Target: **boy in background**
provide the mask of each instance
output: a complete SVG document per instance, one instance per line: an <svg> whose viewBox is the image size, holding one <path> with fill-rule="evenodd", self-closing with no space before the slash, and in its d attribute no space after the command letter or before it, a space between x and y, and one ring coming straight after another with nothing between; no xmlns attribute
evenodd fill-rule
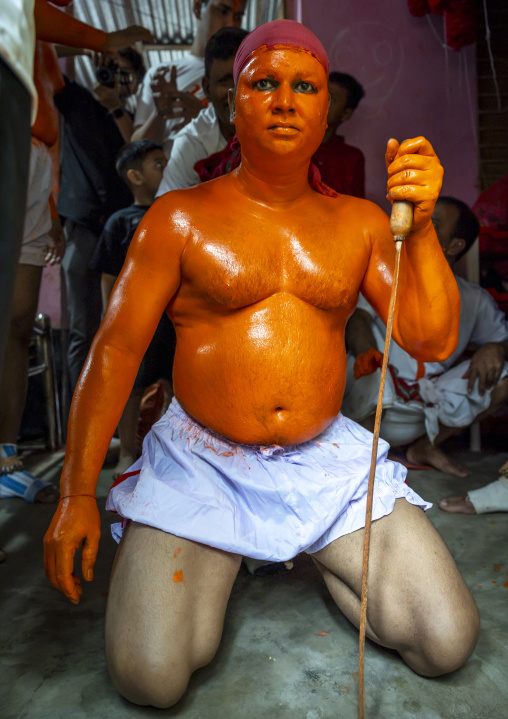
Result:
<svg viewBox="0 0 508 719"><path fill-rule="evenodd" d="M105 311L111 292L125 260L130 242L141 219L154 201L167 161L161 145L151 140L144 139L128 143L120 150L117 158L116 169L120 177L126 182L134 197L134 204L115 213L107 220L89 268L102 272L101 284L103 307ZM156 381L161 380L171 383L173 358L176 341L173 325L168 317L164 314L143 359L132 390L119 423L120 455L113 475L116 479L136 460L139 453L136 437L141 400L146 389ZM168 388L170 396L172 391Z"/></svg>
<svg viewBox="0 0 508 719"><path fill-rule="evenodd" d="M342 136L336 134L338 127L351 118L364 94L363 88L355 78L345 73L335 72L330 72L328 86L330 101L327 119L327 128L322 143L312 157L312 161L320 171L322 181L337 192L362 198L365 198L365 162L363 154L360 149L346 144Z"/></svg>

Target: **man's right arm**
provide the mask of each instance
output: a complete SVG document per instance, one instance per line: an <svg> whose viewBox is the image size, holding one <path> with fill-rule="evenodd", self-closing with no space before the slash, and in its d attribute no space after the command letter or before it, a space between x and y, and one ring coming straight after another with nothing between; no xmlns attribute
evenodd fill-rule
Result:
<svg viewBox="0 0 508 719"><path fill-rule="evenodd" d="M75 550L83 546L82 561L83 576L89 581L92 577L100 531L100 522L95 499L97 480L110 441L132 387L139 365L163 312L180 285L180 258L186 238L171 230L169 202L160 201L147 212L131 243L125 264L109 302L107 312L94 341L74 394L69 420L66 455L61 482L61 500L45 538L45 568L49 580L76 604L80 594L79 579L73 575L73 563Z"/></svg>

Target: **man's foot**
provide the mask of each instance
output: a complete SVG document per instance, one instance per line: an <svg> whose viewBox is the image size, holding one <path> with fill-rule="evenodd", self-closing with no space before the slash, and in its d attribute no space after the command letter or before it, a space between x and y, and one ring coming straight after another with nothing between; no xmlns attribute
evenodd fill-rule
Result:
<svg viewBox="0 0 508 719"><path fill-rule="evenodd" d="M436 446L430 443L427 437L422 437L408 447L406 451L406 456L409 461L414 464L424 464L429 465L443 472L462 478L469 476L470 472L466 466L450 458L440 449Z"/></svg>
<svg viewBox="0 0 508 719"><path fill-rule="evenodd" d="M117 464L114 470L112 475L113 479L117 479L129 469L136 461L137 457L132 454L125 454L120 451L120 456Z"/></svg>
<svg viewBox="0 0 508 719"><path fill-rule="evenodd" d="M441 510L452 513L476 514L476 510L466 494L465 496L453 496L442 498L438 504Z"/></svg>

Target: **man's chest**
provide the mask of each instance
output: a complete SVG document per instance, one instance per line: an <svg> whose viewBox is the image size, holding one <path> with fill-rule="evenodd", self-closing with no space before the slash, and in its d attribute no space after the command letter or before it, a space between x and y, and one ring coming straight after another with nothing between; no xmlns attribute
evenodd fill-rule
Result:
<svg viewBox="0 0 508 719"><path fill-rule="evenodd" d="M186 247L182 260L182 276L192 287L192 291L212 301L230 308L239 308L253 304L282 291L289 293L316 307L332 310L347 307L354 301L365 270L366 260L365 253L359 248L352 252L354 242L339 230L330 226L312 227L305 223L296 223L282 228L269 223L262 223L253 218L251 223L243 223L242 232L238 232L234 223L223 227L205 237L198 233Z"/></svg>

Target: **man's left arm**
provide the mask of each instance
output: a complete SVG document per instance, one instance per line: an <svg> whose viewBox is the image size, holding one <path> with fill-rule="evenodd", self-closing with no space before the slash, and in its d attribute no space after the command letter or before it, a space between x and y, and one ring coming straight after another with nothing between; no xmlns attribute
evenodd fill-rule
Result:
<svg viewBox="0 0 508 719"><path fill-rule="evenodd" d="M413 203L414 211L412 229L403 245L402 251L398 294L393 326L393 339L414 358L423 362L441 361L449 357L457 346L460 311L460 296L454 276L445 258L432 224L432 213L441 188L443 170L431 145L424 137L418 137L399 144L396 140L389 140L385 157L388 174L388 197L389 201L407 200ZM395 261L395 246L386 218L372 212L370 232L372 250L361 291L386 325Z"/></svg>

